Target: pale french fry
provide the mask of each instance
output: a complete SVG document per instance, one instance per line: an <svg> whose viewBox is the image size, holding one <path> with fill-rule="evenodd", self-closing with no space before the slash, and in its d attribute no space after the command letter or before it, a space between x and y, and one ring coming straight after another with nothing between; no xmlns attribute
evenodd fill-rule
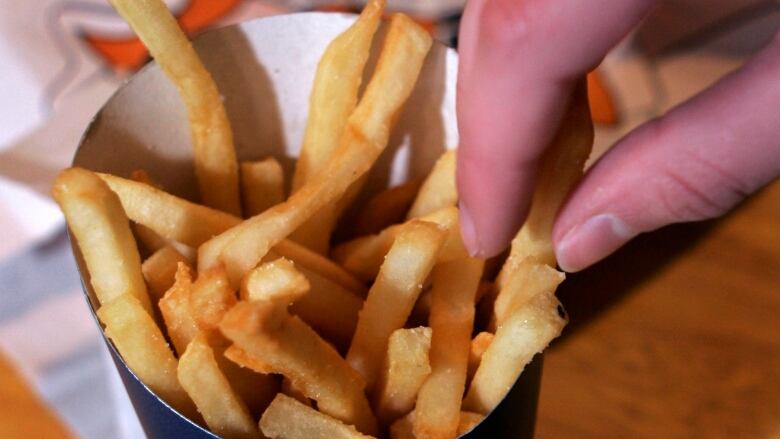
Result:
<svg viewBox="0 0 780 439"><path fill-rule="evenodd" d="M415 200L407 215L408 219L419 218L447 207L452 207L456 206L458 198L455 182L456 150L449 150L442 154L435 164L429 175L423 183Z"/></svg>
<svg viewBox="0 0 780 439"><path fill-rule="evenodd" d="M433 282L431 310L429 324L433 332L430 351L431 372L419 392L415 406L414 435L422 439L433 438L450 439L456 436L466 378L469 353L475 308L475 298L484 265L483 259L464 258L437 265L432 274Z"/></svg>
<svg viewBox="0 0 780 439"><path fill-rule="evenodd" d="M176 351L179 355L183 354L188 344L198 334L198 326L190 311L190 297L192 290L192 277L191 272L187 265L183 263L179 263L175 277L175 281L173 285L165 294L159 302L159 308L166 326L168 334L173 344Z"/></svg>
<svg viewBox="0 0 780 439"><path fill-rule="evenodd" d="M482 414L487 414L501 401L514 384L527 364L555 338L559 335L566 323L566 317L560 304L552 293L541 293L511 313L498 328L491 343L483 354L481 362L475 374L463 403L463 409Z"/></svg>
<svg viewBox="0 0 780 439"><path fill-rule="evenodd" d="M424 282L433 267L440 249L446 237L446 232L434 224L419 220L415 220L404 225L394 242L359 314L357 326L346 359L351 366L363 376L370 391L374 387L384 355L387 351L388 340L393 331L404 326L421 291Z"/></svg>
<svg viewBox="0 0 780 439"><path fill-rule="evenodd" d="M136 236L150 254L154 253L170 244L167 240L149 228L141 224L133 223L133 230ZM146 171L140 169L132 172L131 175L131 179L138 182L144 183L151 186L158 187Z"/></svg>
<svg viewBox="0 0 780 439"><path fill-rule="evenodd" d="M346 191L350 185L368 171L386 146L395 117L413 89L432 40L429 34L409 18L401 14L395 14L391 20L376 70L360 102L348 120L342 140L325 168L284 202L223 233L233 237L225 243L219 235L203 245L201 252L215 251L211 247L220 248L219 257L225 264L232 284L237 285L243 275L256 266L271 248L309 219L324 206L336 202Z"/></svg>
<svg viewBox="0 0 780 439"><path fill-rule="evenodd" d="M152 307L142 273L140 255L131 231L129 221L117 196L92 172L78 168L70 168L61 172L56 179L52 188L52 195L59 205L64 214L69 227L75 237L88 270L91 284L100 304L105 304L118 297L125 295L136 297L143 308L151 315Z"/></svg>
<svg viewBox="0 0 780 439"><path fill-rule="evenodd" d="M459 437L469 432L475 428L484 419L483 415L477 413L465 411L461 411L457 431L457 436Z"/></svg>
<svg viewBox="0 0 780 439"><path fill-rule="evenodd" d="M380 23L386 0L371 0L366 5L359 17L348 29L334 39L328 46L319 62L310 98L310 106L306 129L293 180L293 192L297 191L324 169L339 146L350 116L357 105L359 89L362 81L364 68L369 56L373 38ZM321 254L327 254L330 236L340 212L338 205L326 205L312 218L300 226L292 235L292 239Z"/></svg>
<svg viewBox="0 0 780 439"><path fill-rule="evenodd" d="M134 222L145 225L168 240L180 242L193 247L197 247L210 238L240 223L241 219L217 210L193 203L142 183L107 174L98 174L118 196L127 215ZM274 247L274 251L300 265L305 266L357 293L365 292L365 285L336 263L289 240L283 240ZM218 265L217 255L200 250L198 260L198 271L203 272Z"/></svg>
<svg viewBox="0 0 780 439"><path fill-rule="evenodd" d="M378 233L387 227L400 222L404 219L414 199L421 184L419 180L412 180L402 185L393 187L379 193L369 200L361 210L355 224L355 234L359 236Z"/></svg>
<svg viewBox="0 0 780 439"><path fill-rule="evenodd" d="M556 135L542 160L538 176L532 203L525 223L512 242L510 254L498 278L498 286L503 287L511 273L525 258L531 257L540 262L554 267L556 263L552 240L552 228L559 208L583 173L584 165L590 155L593 144L594 134L584 79L577 88L572 98L572 102L559 127Z"/></svg>
<svg viewBox="0 0 780 439"><path fill-rule="evenodd" d="M326 342L313 330L297 317L287 315L285 310L276 304L265 301L245 302L241 301L225 315L220 325L221 331L241 350L243 355L256 359L247 363L238 359L239 364L254 368L259 365L258 373L278 373L288 377L308 397L316 401L319 410L344 422L354 425L363 433L375 434L377 426L364 392L364 382L331 345ZM225 354L231 360L236 359L229 348Z"/></svg>
<svg viewBox="0 0 780 439"><path fill-rule="evenodd" d="M471 341L468 361L467 376L466 382L468 386L481 362L482 356L492 341L494 336L491 332L480 332Z"/></svg>
<svg viewBox="0 0 780 439"><path fill-rule="evenodd" d="M367 282L375 278L386 254L403 224L389 227L378 234L358 238L343 244L335 248L333 254L334 259L350 272L360 279ZM449 207L429 214L419 219L429 222L434 223L446 230L459 230L458 211L456 207ZM440 254L439 262L445 262L465 253L465 248L459 233L448 233Z"/></svg>
<svg viewBox="0 0 780 439"><path fill-rule="evenodd" d="M238 168L231 127L217 86L173 16L162 0L110 0L115 9L132 27L163 71L176 87L187 109L191 131L195 172L201 196L205 204L239 216L241 211L239 192Z"/></svg>
<svg viewBox="0 0 780 439"><path fill-rule="evenodd" d="M495 322L499 326L513 311L540 293L554 293L558 286L565 278L565 274L547 265L535 262L533 258L527 258L517 266L504 286L499 292L494 305Z"/></svg>
<svg viewBox="0 0 780 439"><path fill-rule="evenodd" d="M259 424L263 434L272 439L369 439L370 437L358 432L354 426L345 424L302 403L293 398L280 393L264 413Z"/></svg>
<svg viewBox="0 0 780 439"><path fill-rule="evenodd" d="M189 297L189 310L192 318L200 330L208 332L216 330L225 313L237 303L236 292L230 287L224 267L218 266L210 270L200 274L197 279L192 285Z"/></svg>
<svg viewBox="0 0 780 439"><path fill-rule="evenodd" d="M240 163L240 174L244 215L250 217L259 214L274 205L284 201L284 174L280 164L275 158L268 158L264 160Z"/></svg>
<svg viewBox="0 0 780 439"><path fill-rule="evenodd" d="M200 333L189 344L179 360L177 371L177 376L180 384L194 402L210 430L221 437L242 439L247 438L259 438L259 431L246 406L233 389L218 365L213 351L210 346L204 333Z"/></svg>
<svg viewBox="0 0 780 439"><path fill-rule="evenodd" d="M294 385L292 381L289 378L285 377L282 380L281 389L281 393L293 398L299 402L311 408L311 402L299 388Z"/></svg>
<svg viewBox="0 0 780 439"><path fill-rule="evenodd" d="M98 317L105 326L105 334L114 344L125 362L144 384L179 412L191 419L197 419L194 405L176 378L177 361L156 323L134 296L126 294L118 297L100 307L97 312Z"/></svg>
<svg viewBox="0 0 780 439"><path fill-rule="evenodd" d="M167 245L157 251L144 261L141 266L143 275L152 296L155 300L159 300L173 284L175 280L175 276L179 261L189 267L189 263L185 257L173 247Z"/></svg>
<svg viewBox="0 0 780 439"><path fill-rule="evenodd" d="M301 272L297 270L292 262L284 258L279 258L270 262L264 263L253 270L244 277L240 291L241 299L249 301L260 300L267 300L289 304L295 302L309 291L310 284L306 277Z"/></svg>
<svg viewBox="0 0 780 439"><path fill-rule="evenodd" d="M399 418L413 409L418 391L431 371L429 359L429 352L431 341L431 328L425 327L420 327L412 329L399 329L393 332L389 339L387 351L376 387L374 406L379 420L386 425Z"/></svg>

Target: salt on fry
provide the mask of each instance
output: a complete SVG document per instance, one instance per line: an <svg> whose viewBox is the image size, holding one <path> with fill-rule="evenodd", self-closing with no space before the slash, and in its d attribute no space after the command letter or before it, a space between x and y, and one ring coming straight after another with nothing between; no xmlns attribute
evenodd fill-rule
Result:
<svg viewBox="0 0 780 439"><path fill-rule="evenodd" d="M105 304L120 296L129 295L135 297L146 311L151 314L152 307L142 273L140 255L131 231L129 221L117 196L93 172L79 168L71 168L63 171L56 177L52 190L52 195L59 205L64 214L70 230L76 238L81 253L88 269L91 285L100 304Z"/></svg>
<svg viewBox="0 0 780 439"><path fill-rule="evenodd" d="M241 209L239 195L238 167L233 141L233 135L221 97L216 85L174 17L162 0L109 0L114 8L131 26L166 75L176 87L187 109L192 137L194 165L201 196L206 205L240 216Z"/></svg>
<svg viewBox="0 0 780 439"><path fill-rule="evenodd" d="M357 326L346 358L348 363L363 376L369 389L373 389L378 375L382 360L387 350L388 340L393 331L404 326L421 291L426 278L432 269L447 233L436 225L419 220L415 220L404 225L394 242L359 314Z"/></svg>

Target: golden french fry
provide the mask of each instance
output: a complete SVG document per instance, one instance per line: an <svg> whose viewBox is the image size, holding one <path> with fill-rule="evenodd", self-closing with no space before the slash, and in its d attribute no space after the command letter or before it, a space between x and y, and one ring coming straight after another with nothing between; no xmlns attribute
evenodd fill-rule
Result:
<svg viewBox="0 0 780 439"><path fill-rule="evenodd" d="M191 131L195 171L201 196L205 204L239 216L241 209L239 195L238 167L233 142L233 135L219 90L184 33L162 0L109 0L115 9L132 27L163 71L176 87L187 109Z"/></svg>
<svg viewBox="0 0 780 439"><path fill-rule="evenodd" d="M499 326L513 311L540 293L554 293L559 284L565 279L565 274L547 265L538 263L532 258L527 258L518 265L499 292L494 305L495 322Z"/></svg>
<svg viewBox="0 0 780 439"><path fill-rule="evenodd" d="M214 352L211 348L204 333L200 333L189 344L179 360L177 371L177 376L181 385L193 401L211 431L223 438L260 438L259 431L246 406L233 389L217 363Z"/></svg>
<svg viewBox="0 0 780 439"><path fill-rule="evenodd" d="M459 437L469 432L482 422L484 416L480 414L466 411L461 411L457 431L457 436Z"/></svg>
<svg viewBox="0 0 780 439"><path fill-rule="evenodd" d="M236 292L230 287L224 267L218 266L199 275L196 281L192 284L189 296L189 310L192 318L200 330L208 332L216 330L225 313L237 303Z"/></svg>
<svg viewBox="0 0 780 439"><path fill-rule="evenodd" d="M395 116L411 93L433 40L427 32L409 18L401 14L395 14L391 20L376 70L360 102L350 117L340 144L325 168L305 184L286 201L223 233L233 238L227 242L219 235L203 245L201 252L213 251L212 247L219 249L220 258L225 264L232 284L237 285L243 275L256 266L271 248L295 230L323 207L337 201L346 191L350 185L368 171L387 144Z"/></svg>
<svg viewBox="0 0 780 439"><path fill-rule="evenodd" d="M167 291L159 302L159 308L166 326L168 334L173 344L176 351L179 355L183 354L188 344L198 334L198 326L190 311L190 297L192 290L192 277L191 272L187 265L179 262L175 276L175 281L171 288Z"/></svg>
<svg viewBox="0 0 780 439"><path fill-rule="evenodd" d="M419 180L412 180L402 185L393 187L379 193L369 200L361 210L355 224L355 234L359 236L378 233L387 227L400 222L404 219L414 199L421 184Z"/></svg>
<svg viewBox="0 0 780 439"><path fill-rule="evenodd" d="M483 355L492 341L494 336L491 332L480 332L471 341L468 361L467 376L466 383L470 383L481 361Z"/></svg>
<svg viewBox="0 0 780 439"><path fill-rule="evenodd" d="M309 290L310 284L306 277L298 270L290 260L283 258L279 258L270 262L264 263L253 270L244 277L240 291L241 299L249 301L260 300L268 300L283 303L289 305L304 296Z"/></svg>
<svg viewBox="0 0 780 439"><path fill-rule="evenodd" d="M217 210L193 203L142 183L107 174L98 174L118 196L129 218L135 222L146 226L167 239L183 243L196 248L212 237L223 232L240 223L241 219ZM284 239L273 248L277 253L330 279L357 293L365 292L365 285L336 263L299 245ZM205 252L200 248L198 260L198 270L202 272L218 265L217 254Z"/></svg>
<svg viewBox="0 0 780 439"><path fill-rule="evenodd" d="M52 195L62 209L70 229L75 237L89 273L91 285L100 304L105 304L122 295L131 295L137 298L142 307L151 315L152 307L142 273L140 255L131 231L128 219L117 196L92 172L78 168L71 168L63 171L58 175L52 188Z"/></svg>
<svg viewBox="0 0 780 439"><path fill-rule="evenodd" d="M171 244L170 242L149 228L141 224L134 223L132 226L134 233L137 238L143 245L149 254L151 254ZM151 186L158 187L146 171L140 169L132 172L131 175L131 179Z"/></svg>
<svg viewBox="0 0 780 439"><path fill-rule="evenodd" d="M310 285L309 293L304 295L290 306L290 311L302 319L324 337L340 348L348 346L357 324L358 314L363 304L363 299L351 291L323 276L298 264L297 269L306 277Z"/></svg>
<svg viewBox="0 0 780 439"><path fill-rule="evenodd" d="M531 257L540 262L554 267L556 263L552 240L552 230L555 218L560 207L576 183L582 177L584 165L590 155L593 143L594 133L584 80L575 91L572 102L559 127L556 135L542 160L531 207L525 223L512 242L510 254L498 278L498 286L503 287L511 273L525 258Z"/></svg>
<svg viewBox="0 0 780 439"><path fill-rule="evenodd" d="M396 419L411 411L414 407L415 399L420 388L431 371L429 359L429 353L432 329L424 326L412 329L399 329L393 332L389 339L383 367L377 382L374 406L376 410L377 416L382 423L388 425Z"/></svg>
<svg viewBox="0 0 780 439"><path fill-rule="evenodd" d="M159 300L173 284L175 280L175 276L179 262L186 265L191 269L187 260L181 253L171 246L167 245L158 250L143 262L141 266L142 272L151 293L155 300Z"/></svg>
<svg viewBox="0 0 780 439"><path fill-rule="evenodd" d="M350 116L358 103L358 93L362 81L364 68L369 56L373 38L380 23L386 0L371 0L366 5L359 17L350 27L331 42L325 51L319 62L310 98L310 108L302 146L293 179L293 192L297 191L324 169L339 146ZM292 235L292 239L321 254L327 254L330 237L341 210L334 204L326 205L310 219L301 225Z"/></svg>
<svg viewBox="0 0 780 439"><path fill-rule="evenodd" d="M417 196L407 215L408 219L419 218L447 207L452 207L456 206L458 198L455 182L456 150L448 150L437 161L427 178L423 183Z"/></svg>
<svg viewBox="0 0 780 439"><path fill-rule="evenodd" d="M364 392L364 384L359 374L352 370L339 353L313 330L297 317L287 315L285 310L276 304L266 301L245 302L241 301L225 315L220 325L221 331L247 356L257 360L239 363L254 368L259 365L257 371L263 373L278 373L287 377L310 398L316 401L319 410L342 421L356 426L362 433L375 434L377 426ZM229 359L234 359L229 350L225 354Z"/></svg>
<svg viewBox="0 0 780 439"><path fill-rule="evenodd" d="M105 326L105 334L113 343L130 369L156 394L181 413L191 419L197 419L194 405L176 378L177 361L156 323L134 296L126 294L118 297L100 307L97 312L98 317Z"/></svg>
<svg viewBox="0 0 780 439"><path fill-rule="evenodd" d="M305 395L302 390L295 386L289 378L285 377L282 380L281 389L281 393L293 398L299 402L311 408L311 402Z"/></svg>
<svg viewBox="0 0 780 439"><path fill-rule="evenodd" d="M390 439L417 439L413 431L413 424L415 415L413 411L392 423L390 427Z"/></svg>
<svg viewBox="0 0 780 439"><path fill-rule="evenodd" d="M414 434L420 439L431 438L450 439L456 436L466 378L469 353L475 308L475 298L484 265L483 259L464 258L436 265L432 273L433 281L431 309L429 323L433 333L431 342L430 355L431 372L419 392L415 407Z"/></svg>
<svg viewBox="0 0 780 439"><path fill-rule="evenodd" d="M259 214L274 205L284 201L284 177L283 170L279 162L273 158L268 158L264 160L240 163L240 174L244 214L249 217Z"/></svg>
<svg viewBox="0 0 780 439"><path fill-rule="evenodd" d="M349 364L364 377L368 388L372 390L376 381L383 357L387 351L388 340L393 331L403 327L411 312L426 279L436 261L437 256L446 236L446 232L436 225L419 220L413 220L403 226L393 244L360 312L356 330L346 358Z"/></svg>
<svg viewBox="0 0 780 439"><path fill-rule="evenodd" d="M371 437L360 433L351 425L347 425L300 402L293 398L280 393L264 413L259 424L263 434L272 439L368 439Z"/></svg>
<svg viewBox="0 0 780 439"><path fill-rule="evenodd" d="M481 362L473 378L463 403L463 409L486 415L501 401L517 380L525 366L555 338L559 335L566 323L566 318L561 305L552 293L541 293L512 312L498 328L491 343L483 354Z"/></svg>

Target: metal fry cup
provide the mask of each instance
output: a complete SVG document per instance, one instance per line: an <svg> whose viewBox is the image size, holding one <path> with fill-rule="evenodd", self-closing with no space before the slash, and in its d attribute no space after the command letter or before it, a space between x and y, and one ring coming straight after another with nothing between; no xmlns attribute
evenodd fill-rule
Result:
<svg viewBox="0 0 780 439"><path fill-rule="evenodd" d="M294 158L298 156L307 118L309 97L317 64L327 45L355 20L353 14L301 13L259 19L205 33L195 41L195 46L218 85L233 129L237 154L240 160L257 160L272 156L281 162L288 176L292 174ZM192 200L196 198L189 126L185 109L175 89L156 64L150 63L119 89L97 114L84 135L73 162L75 166L127 177L135 170L143 169L167 191ZM429 54L414 92L405 106L385 152L372 171L366 185L366 195L413 178L424 177L443 150L456 147L458 139L455 111L455 83L457 72L457 53L436 42ZM532 438L541 374L541 360L539 356L526 370L501 404L464 438ZM218 437L178 413L147 388L127 366L110 341L105 340L144 430L149 438L213 438ZM74 249L88 303L94 314L98 304L89 281L89 275L75 244ZM373 51L378 52L382 30Z"/></svg>

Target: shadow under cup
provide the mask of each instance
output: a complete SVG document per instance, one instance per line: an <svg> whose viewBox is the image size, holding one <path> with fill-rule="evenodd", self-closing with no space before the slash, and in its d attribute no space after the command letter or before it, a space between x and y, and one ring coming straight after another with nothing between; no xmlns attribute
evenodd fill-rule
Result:
<svg viewBox="0 0 780 439"><path fill-rule="evenodd" d="M237 154L240 160L257 160L272 156L279 160L290 176L301 144L307 118L309 97L317 63L329 42L352 23L354 16L340 14L304 13L258 19L204 34L195 41L195 46L222 93L233 130ZM193 170L189 128L185 109L174 87L154 63L150 63L117 91L101 110L86 131L73 162L74 166L127 177L135 170L143 169L167 191L194 200L196 184ZM432 48L413 94L405 106L388 146L369 176L363 196L367 196L389 186L426 175L441 152L458 144L455 107L456 52L437 43ZM533 434L542 364L541 356L537 356L499 406L476 428L462 437L468 438L531 438ZM130 371L112 344L106 339L109 350L144 430L149 438L213 438L217 436L182 416L154 394ZM75 244L74 249L85 293L93 314L98 304L89 282L89 275Z"/></svg>

